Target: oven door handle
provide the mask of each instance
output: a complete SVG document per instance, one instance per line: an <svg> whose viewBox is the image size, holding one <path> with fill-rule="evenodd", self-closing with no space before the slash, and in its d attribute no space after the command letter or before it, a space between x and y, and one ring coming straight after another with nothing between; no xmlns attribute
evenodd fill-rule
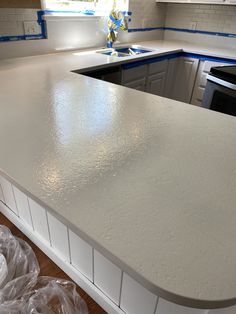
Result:
<svg viewBox="0 0 236 314"><path fill-rule="evenodd" d="M207 76L207 80L208 80L215 83L220 84L218 85L223 86L232 90L235 90L236 92L236 85L221 79L211 75L212 74L208 74Z"/></svg>

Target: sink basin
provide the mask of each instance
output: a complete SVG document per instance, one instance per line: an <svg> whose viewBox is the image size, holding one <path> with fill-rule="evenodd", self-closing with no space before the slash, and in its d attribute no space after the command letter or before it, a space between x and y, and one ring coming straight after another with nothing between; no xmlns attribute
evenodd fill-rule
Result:
<svg viewBox="0 0 236 314"><path fill-rule="evenodd" d="M122 57L133 56L145 53L147 53L153 51L139 46L127 46L125 47L109 48L96 51L98 53L99 53L111 56Z"/></svg>

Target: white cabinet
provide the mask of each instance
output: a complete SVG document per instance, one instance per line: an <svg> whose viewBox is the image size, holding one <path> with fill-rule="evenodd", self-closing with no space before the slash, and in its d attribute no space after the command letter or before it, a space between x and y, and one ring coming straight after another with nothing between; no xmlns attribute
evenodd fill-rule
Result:
<svg viewBox="0 0 236 314"><path fill-rule="evenodd" d="M148 73L146 85L146 92L157 95L161 96L165 96L166 81L168 68L168 60L164 60L162 61L161 61L149 64L148 71Z"/></svg>
<svg viewBox="0 0 236 314"><path fill-rule="evenodd" d="M122 69L122 85L131 88L138 90L143 91L157 95L164 96L165 94L166 82L166 78L168 67L168 60L164 60L138 66L129 68L129 67Z"/></svg>
<svg viewBox="0 0 236 314"><path fill-rule="evenodd" d="M128 82L121 84L124 86L134 89L142 91L146 91L146 77L144 78L142 78Z"/></svg>
<svg viewBox="0 0 236 314"><path fill-rule="evenodd" d="M207 81L207 75L210 71L211 68L217 66L230 65L224 63L213 61L200 61L199 69L198 70L193 92L191 100L191 104L199 106L201 106L204 93Z"/></svg>
<svg viewBox="0 0 236 314"><path fill-rule="evenodd" d="M124 67L122 70L122 77L121 84L124 86L138 90L143 91L147 90L146 89L146 79L148 66L146 64L144 65L140 65L129 67Z"/></svg>
<svg viewBox="0 0 236 314"><path fill-rule="evenodd" d="M172 98L176 100L188 103L190 103L191 98L197 72L199 60L194 58L184 57L180 57L179 59L178 57L178 62L175 66L176 70L174 76L175 80L174 82Z"/></svg>

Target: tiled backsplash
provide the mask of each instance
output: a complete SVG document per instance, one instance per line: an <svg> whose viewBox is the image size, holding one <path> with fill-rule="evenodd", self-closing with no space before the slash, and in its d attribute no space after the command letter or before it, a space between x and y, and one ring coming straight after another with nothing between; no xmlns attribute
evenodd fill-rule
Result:
<svg viewBox="0 0 236 314"><path fill-rule="evenodd" d="M36 22L38 18L37 14L38 10L36 9L17 9L13 8L9 9L0 8L0 36L16 36L25 35L24 21L25 22ZM39 25L38 26L38 33L40 33L41 29Z"/></svg>
<svg viewBox="0 0 236 314"><path fill-rule="evenodd" d="M230 33L236 34L236 6L214 5L192 4L171 4L171 3L167 5L166 20L165 27L189 29L213 32Z"/></svg>
<svg viewBox="0 0 236 314"><path fill-rule="evenodd" d="M129 10L132 12L131 21L129 25L129 28L144 28L163 27L165 22L166 6L166 4L160 3L158 5L152 0L144 0L146 1L138 0L130 0L129 5Z"/></svg>

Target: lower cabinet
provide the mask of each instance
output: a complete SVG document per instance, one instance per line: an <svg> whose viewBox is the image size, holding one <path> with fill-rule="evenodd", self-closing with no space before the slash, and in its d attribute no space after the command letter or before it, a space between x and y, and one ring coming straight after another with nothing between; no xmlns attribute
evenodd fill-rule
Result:
<svg viewBox="0 0 236 314"><path fill-rule="evenodd" d="M124 86L134 89L142 91L146 91L146 78L142 78L128 82L121 84Z"/></svg>
<svg viewBox="0 0 236 314"><path fill-rule="evenodd" d="M164 60L162 61L149 64L148 69L148 74L146 82L146 92L157 95L161 96L165 96L166 84L167 82L168 60Z"/></svg>
<svg viewBox="0 0 236 314"><path fill-rule="evenodd" d="M176 70L174 76L175 80L174 80L172 97L170 98L187 103L190 103L192 95L193 88L194 86L198 68L199 60L194 58L184 57L180 57L175 65Z"/></svg>
<svg viewBox="0 0 236 314"><path fill-rule="evenodd" d="M142 91L146 91L146 80L148 68L148 66L146 63L145 65L141 65L133 66L134 65L129 66L129 65L123 68L121 77L121 85L138 90Z"/></svg>
<svg viewBox="0 0 236 314"><path fill-rule="evenodd" d="M191 100L191 104L199 106L201 106L204 93L207 81L207 74L210 72L211 68L217 66L229 65L231 64L213 61L200 61L200 63L193 92Z"/></svg>
<svg viewBox="0 0 236 314"><path fill-rule="evenodd" d="M122 78L121 85L125 86L157 95L170 98L184 102L190 103L198 66L198 59L182 57L169 59L158 61L143 65L131 66L124 67L122 71Z"/></svg>

